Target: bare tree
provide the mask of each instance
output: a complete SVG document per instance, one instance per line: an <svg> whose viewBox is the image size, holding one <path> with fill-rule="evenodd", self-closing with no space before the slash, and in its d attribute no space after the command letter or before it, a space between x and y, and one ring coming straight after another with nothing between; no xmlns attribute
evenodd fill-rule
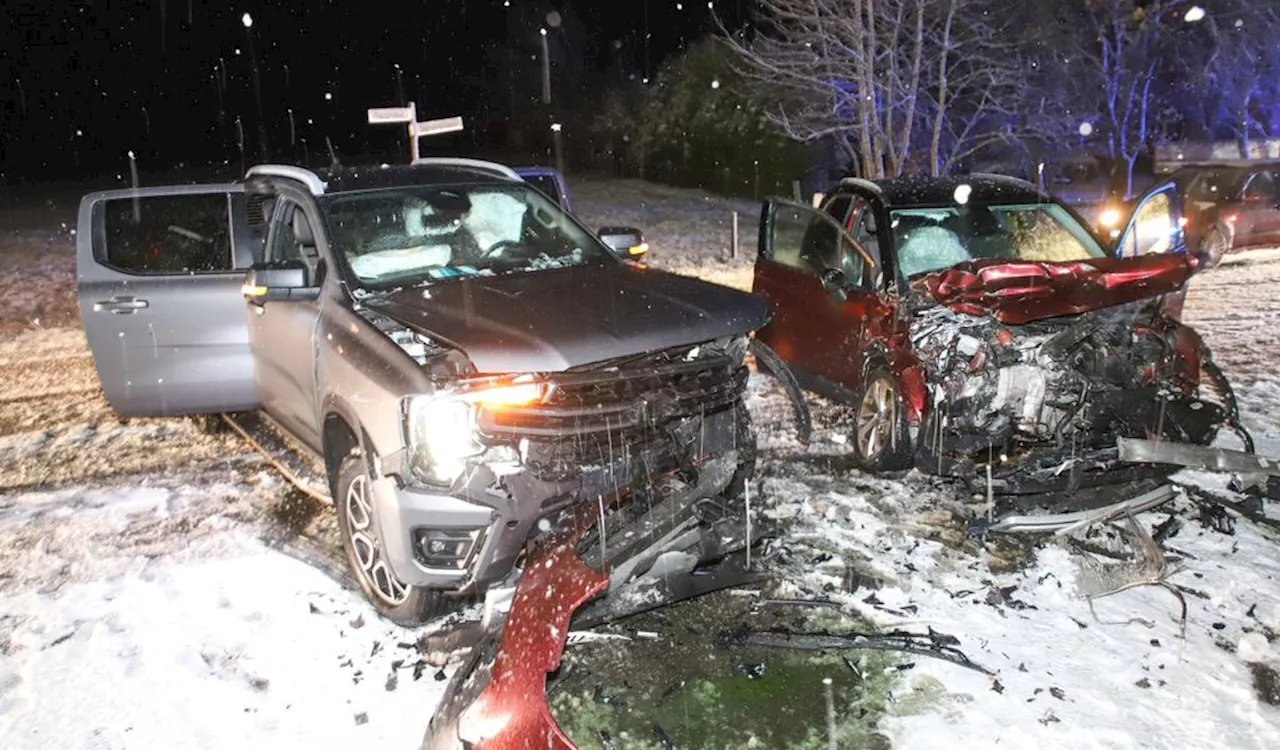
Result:
<svg viewBox="0 0 1280 750"><path fill-rule="evenodd" d="M999 19L1010 15L986 12L995 7L992 0L761 0L754 36L726 33L723 40L739 55L743 74L755 85L774 94L765 115L794 139L807 141L831 137L864 175L872 177L894 176L914 168L936 174L949 172L960 162L991 144L1011 139L1012 108L1018 89L1017 58Z"/></svg>
<svg viewBox="0 0 1280 750"><path fill-rule="evenodd" d="M1200 108L1200 119L1209 136L1229 135L1236 140L1242 158L1250 157L1252 139L1280 136L1280 8L1265 0L1226 0L1216 4L1203 20L1185 34L1179 57L1189 79L1186 88Z"/></svg>
<svg viewBox="0 0 1280 750"><path fill-rule="evenodd" d="M1074 82L1084 85L1083 92L1094 92L1099 129L1113 167L1123 168L1124 194L1127 199L1132 194L1134 166L1137 159L1158 136L1159 92L1156 75L1167 62L1174 3L1166 0L1077 0L1068 3L1081 31L1075 35L1074 51L1069 48L1063 53L1076 61L1067 68Z"/></svg>

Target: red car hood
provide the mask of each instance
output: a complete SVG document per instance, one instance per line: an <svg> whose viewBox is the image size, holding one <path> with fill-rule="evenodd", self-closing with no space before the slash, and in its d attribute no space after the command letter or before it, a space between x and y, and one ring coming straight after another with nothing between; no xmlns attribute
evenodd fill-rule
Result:
<svg viewBox="0 0 1280 750"><path fill-rule="evenodd" d="M1191 268L1187 255L1171 254L1122 259L1106 258L1067 262L1045 262L990 260L964 262L946 270L930 274L913 283L913 287L926 292L936 301L958 312L975 315L990 314L1002 323L1017 325L1048 318L1080 313L1162 295L1179 289L1191 275Z"/></svg>

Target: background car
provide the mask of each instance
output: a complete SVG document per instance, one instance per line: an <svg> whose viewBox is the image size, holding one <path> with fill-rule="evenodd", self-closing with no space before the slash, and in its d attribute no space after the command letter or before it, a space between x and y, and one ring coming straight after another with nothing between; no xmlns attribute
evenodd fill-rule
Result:
<svg viewBox="0 0 1280 750"><path fill-rule="evenodd" d="M1196 254L1205 267L1216 266L1227 253L1252 248L1280 246L1280 162L1206 164L1185 167L1174 172L1170 177L1177 185L1182 198L1188 247Z"/></svg>

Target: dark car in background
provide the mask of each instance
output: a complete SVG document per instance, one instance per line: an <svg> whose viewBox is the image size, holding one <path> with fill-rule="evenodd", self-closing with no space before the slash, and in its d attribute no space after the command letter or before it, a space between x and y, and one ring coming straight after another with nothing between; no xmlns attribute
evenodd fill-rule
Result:
<svg viewBox="0 0 1280 750"><path fill-rule="evenodd" d="M1011 495L1080 486L1090 476L1102 483L1114 461L1117 437L1158 437L1175 442L1208 443L1232 410L1200 400L1201 369L1217 374L1198 335L1165 312L1165 297L1179 297L1192 269L1183 250L1174 185L1164 184L1140 198L1129 224L1112 240L1099 239L1071 209L1023 181L1001 176L974 175L952 179L843 180L817 208L773 198L764 205L753 289L771 303L775 318L757 337L774 350L804 386L852 406L852 443L858 465L872 471L917 467L927 473L960 477Z"/></svg>
<svg viewBox="0 0 1280 750"><path fill-rule="evenodd" d="M1253 248L1280 247L1280 162L1251 162L1244 163L1200 164L1180 168L1169 177L1177 184L1182 199L1187 244L1206 267L1216 266L1228 253Z"/></svg>
<svg viewBox="0 0 1280 750"><path fill-rule="evenodd" d="M572 211L570 194L567 184L562 174L556 169L550 167L535 166L531 167L515 167L514 171L523 179L551 199L567 212Z"/></svg>
<svg viewBox="0 0 1280 750"><path fill-rule="evenodd" d="M434 159L410 166L314 171L282 164L253 167L243 183L143 188L90 194L81 201L77 253L79 297L85 331L108 403L124 417L257 411L324 462L350 571L376 610L399 623L418 623L517 575L526 542L562 512L578 505L664 507L664 519L707 518L694 503L720 497L731 508L754 468L754 439L743 401L749 335L769 319L765 302L742 292L621 262L596 235L505 166L462 159ZM630 534L635 544L661 550L653 528ZM610 551L626 548L610 536Z"/></svg>

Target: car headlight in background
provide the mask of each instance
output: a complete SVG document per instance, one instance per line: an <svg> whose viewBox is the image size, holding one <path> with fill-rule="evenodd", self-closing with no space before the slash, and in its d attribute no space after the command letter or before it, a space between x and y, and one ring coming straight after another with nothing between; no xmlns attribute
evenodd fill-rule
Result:
<svg viewBox="0 0 1280 750"><path fill-rule="evenodd" d="M1121 219L1121 213L1118 209L1112 208L1108 208L1101 212L1098 220L1100 225L1108 229L1114 229L1118 227Z"/></svg>
<svg viewBox="0 0 1280 750"><path fill-rule="evenodd" d="M457 389L426 396L413 396L406 399L405 415L409 470L415 479L434 484L452 484L466 471L468 461L482 454L486 447L479 441L477 413L480 409L522 406L542 401L548 393L548 384L530 380L518 381L464 383Z"/></svg>

